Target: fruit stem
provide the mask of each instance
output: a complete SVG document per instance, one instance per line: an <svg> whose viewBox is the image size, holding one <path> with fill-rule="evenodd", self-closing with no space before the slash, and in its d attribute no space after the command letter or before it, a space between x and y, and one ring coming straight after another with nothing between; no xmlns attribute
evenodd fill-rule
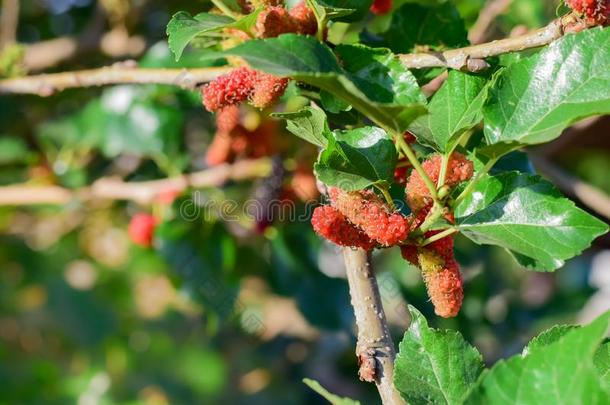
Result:
<svg viewBox="0 0 610 405"><path fill-rule="evenodd" d="M434 202L438 204L438 196L436 186L427 174L421 165L411 147L407 144L402 135L396 132L393 132L396 144L397 144L408 159L411 164L417 172L422 178L428 189L429 189L430 195Z"/></svg>
<svg viewBox="0 0 610 405"><path fill-rule="evenodd" d="M461 202L470 195L476 186L479 181L483 178L483 176L487 174L495 164L498 161L499 157L494 157L489 160L482 169L478 171L474 179L468 183L466 187L455 200L453 204L453 208L458 207Z"/></svg>
<svg viewBox="0 0 610 405"><path fill-rule="evenodd" d="M425 246L441 239L448 236L458 232L458 229L454 228L448 228L441 232L431 236L430 237L423 240L419 246Z"/></svg>

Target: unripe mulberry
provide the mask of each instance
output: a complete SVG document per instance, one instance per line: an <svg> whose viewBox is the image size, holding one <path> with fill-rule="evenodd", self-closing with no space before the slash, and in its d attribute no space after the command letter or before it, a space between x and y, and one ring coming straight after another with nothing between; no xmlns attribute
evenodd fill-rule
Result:
<svg viewBox="0 0 610 405"><path fill-rule="evenodd" d="M255 107L260 108L266 108L274 104L283 94L288 84L288 78L279 78L270 74L260 72L258 76L253 88L249 102Z"/></svg>
<svg viewBox="0 0 610 405"><path fill-rule="evenodd" d="M434 306L436 314L442 317L453 317L457 315L461 307L463 299L463 284L459 266L452 253L450 256L444 256L427 247L419 248L417 258L429 296Z"/></svg>
<svg viewBox="0 0 610 405"><path fill-rule="evenodd" d="M359 248L366 250L371 250L376 244L366 234L348 222L347 218L338 210L330 206L320 206L314 210L311 221L314 231L325 238L338 245L343 246Z"/></svg>
<svg viewBox="0 0 610 405"><path fill-rule="evenodd" d="M156 225L156 219L150 214L139 213L133 216L128 227L128 233L131 239L134 243L144 247L148 247L152 246L152 242Z"/></svg>
<svg viewBox="0 0 610 405"><path fill-rule="evenodd" d="M371 6L370 9L371 12L376 15L384 15L390 12L392 8L393 4L393 0L375 0Z"/></svg>
<svg viewBox="0 0 610 405"><path fill-rule="evenodd" d="M372 239L385 246L392 246L397 244L404 240L408 235L409 231L409 224L407 218L399 213L392 213L387 206L374 192L370 191L345 192L336 188L330 188L329 193L333 206L338 209L341 213L347 217L349 221L358 227L367 235Z"/></svg>
<svg viewBox="0 0 610 405"><path fill-rule="evenodd" d="M295 23L297 28L297 33L305 35L315 35L317 31L317 21L315 16L312 10L308 7L304 1L299 3L291 9L289 13L291 17Z"/></svg>
<svg viewBox="0 0 610 405"><path fill-rule="evenodd" d="M607 24L610 18L610 0L565 0L566 5L572 9L577 13L585 17L587 23L594 25L598 24L603 25Z"/></svg>
<svg viewBox="0 0 610 405"><path fill-rule="evenodd" d="M257 18L257 20L254 28L255 36L258 38L273 38L285 33L296 33L298 28L296 23L285 8L280 6L272 6L261 11Z"/></svg>
<svg viewBox="0 0 610 405"><path fill-rule="evenodd" d="M407 182L406 191L407 202L412 210L416 211L430 205L432 201L430 197L430 192L423 179L417 171L413 170ZM474 169L473 163L460 153L454 152L449 159L445 181L446 186L453 187L462 182L468 180L472 177ZM442 162L442 155L435 154L422 163L422 167L434 184L437 184L440 174Z"/></svg>
<svg viewBox="0 0 610 405"><path fill-rule="evenodd" d="M202 88L202 97L204 106L208 111L213 112L224 108L228 106L235 105L247 100L250 96L254 87L258 74L256 71L247 67L240 67L224 75L219 76L217 79L209 83Z"/></svg>

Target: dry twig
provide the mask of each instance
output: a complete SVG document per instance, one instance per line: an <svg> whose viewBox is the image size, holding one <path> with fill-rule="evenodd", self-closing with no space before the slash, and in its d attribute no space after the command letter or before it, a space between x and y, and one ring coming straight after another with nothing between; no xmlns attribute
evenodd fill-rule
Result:
<svg viewBox="0 0 610 405"><path fill-rule="evenodd" d="M130 200L144 205L149 204L161 193L167 191L174 191L181 192L189 188L218 187L230 180L242 180L263 177L269 174L270 168L269 158L239 161L233 164L224 164L205 170L178 177L157 180L137 182L125 182L119 178L101 178L88 187L81 189L73 190L54 185L42 186L23 184L0 187L0 205L37 205L41 204L58 205L66 204L73 200L78 200L82 201L98 199L115 200Z"/></svg>

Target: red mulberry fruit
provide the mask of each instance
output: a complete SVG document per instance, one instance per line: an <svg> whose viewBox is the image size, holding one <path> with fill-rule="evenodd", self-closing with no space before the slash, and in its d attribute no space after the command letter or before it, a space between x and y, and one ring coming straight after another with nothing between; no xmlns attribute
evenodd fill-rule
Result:
<svg viewBox="0 0 610 405"><path fill-rule="evenodd" d="M229 134L239 125L240 121L240 115L239 106L235 105L230 105L219 110L216 115L216 124L217 132L225 134Z"/></svg>
<svg viewBox="0 0 610 405"><path fill-rule="evenodd" d="M261 108L266 108L274 104L283 94L288 84L288 79L284 78L280 78L266 73L259 73L258 77L254 85L252 93L251 92L250 102L254 107Z"/></svg>
<svg viewBox="0 0 610 405"><path fill-rule="evenodd" d="M409 224L407 218L399 213L392 213L387 206L376 194L371 191L344 192L336 188L330 188L329 193L333 206L349 219L348 220L359 228L372 239L385 246L392 246L397 244L404 240L408 235L409 231Z"/></svg>
<svg viewBox="0 0 610 405"><path fill-rule="evenodd" d="M349 223L346 217L338 210L330 206L319 206L314 211L311 221L314 231L320 235L338 245L343 246L361 248L365 250L371 250L376 244L365 234L353 225Z"/></svg>
<svg viewBox="0 0 610 405"><path fill-rule="evenodd" d="M156 219L150 214L139 213L133 216L128 227L128 233L131 239L134 243L144 247L148 247L152 246L152 242L156 225Z"/></svg>
<svg viewBox="0 0 610 405"><path fill-rule="evenodd" d="M418 249L418 261L429 296L434 306L436 314L444 318L453 317L457 315L461 307L463 299L463 284L459 266L452 253L450 256L444 256L431 249L426 247Z"/></svg>
<svg viewBox="0 0 610 405"><path fill-rule="evenodd" d="M232 105L236 105L246 100L251 96L258 74L256 71L247 67L241 67L219 77L202 88L202 92L203 104L207 110L213 112Z"/></svg>
<svg viewBox="0 0 610 405"><path fill-rule="evenodd" d="M370 9L371 12L376 15L384 15L390 12L392 8L393 4L393 0L375 0L371 6Z"/></svg>
<svg viewBox="0 0 610 405"><path fill-rule="evenodd" d="M273 38L285 33L296 33L298 28L296 23L285 8L280 6L271 6L260 12L255 25L254 31L257 38Z"/></svg>
<svg viewBox="0 0 610 405"><path fill-rule="evenodd" d="M407 194L407 202L412 210L419 210L431 204L430 193L422 177L415 171L412 172L407 182L406 190ZM445 184L452 187L464 181L468 180L472 177L474 169L473 163L460 153L454 152L450 157L445 180ZM435 185L438 181L442 163L442 155L435 154L424 162L423 161L422 167Z"/></svg>
<svg viewBox="0 0 610 405"><path fill-rule="evenodd" d="M603 25L607 24L610 17L610 0L565 0L566 5L572 9L577 13L585 17L588 23L592 25L598 24Z"/></svg>
<svg viewBox="0 0 610 405"><path fill-rule="evenodd" d="M315 16L313 12L304 2L300 2L295 6L291 9L289 14L295 23L299 34L310 35L315 35L317 31L317 21Z"/></svg>
<svg viewBox="0 0 610 405"><path fill-rule="evenodd" d="M207 148L205 157L206 163L210 166L214 166L222 164L227 162L231 159L233 139L229 134L225 133L217 132L214 137L211 144Z"/></svg>

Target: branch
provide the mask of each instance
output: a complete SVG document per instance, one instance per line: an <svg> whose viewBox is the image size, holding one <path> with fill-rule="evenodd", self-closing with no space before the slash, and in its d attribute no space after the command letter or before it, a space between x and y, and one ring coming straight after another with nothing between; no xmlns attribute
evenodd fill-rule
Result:
<svg viewBox="0 0 610 405"><path fill-rule="evenodd" d="M118 178L109 177L97 180L89 187L73 190L57 186L39 186L24 184L0 187L0 206L11 205L33 205L42 204L61 205L66 204L75 199L83 201L98 199L115 200L130 200L145 205L152 203L159 194L169 190L182 192L190 188L218 187L230 180L242 180L263 177L269 174L270 168L269 158L239 161L233 164L224 164L205 170L182 176L157 180L137 182L125 182Z"/></svg>
<svg viewBox="0 0 610 405"><path fill-rule="evenodd" d="M371 266L369 253L361 249L343 248L343 253L346 270L358 331L358 338L356 350L360 365L359 374L362 381L375 382L384 405L403 405L405 402L393 385L393 378L395 351L386 320L376 279Z"/></svg>
<svg viewBox="0 0 610 405"><path fill-rule="evenodd" d="M501 55L502 54L540 47L548 44L560 38L564 35L564 22L558 18L545 27L518 37L504 39L490 42L485 44L475 45L443 52L429 53L403 54L398 56L404 66L415 69L437 67L445 67L460 70L465 69L471 71L481 70L487 63L482 60L488 57Z"/></svg>
<svg viewBox="0 0 610 405"><path fill-rule="evenodd" d="M41 96L50 96L56 92L71 88L89 87L119 84L164 84L177 86L186 89L194 89L203 83L211 81L220 75L227 72L230 68L222 67L184 69L138 68L125 63L121 63L108 67L87 70L29 76L0 80L0 94L18 93L23 94L33 94Z"/></svg>
<svg viewBox="0 0 610 405"><path fill-rule="evenodd" d="M544 158L530 154L530 158L536 167L563 191L568 194L578 199L582 204L609 220L610 220L610 197L603 191L563 171Z"/></svg>
<svg viewBox="0 0 610 405"><path fill-rule="evenodd" d="M513 1L514 0L488 0L479 14L478 18L471 28L469 32L468 38L472 44L480 44L486 40L488 30L494 23L499 15L506 11Z"/></svg>
<svg viewBox="0 0 610 405"><path fill-rule="evenodd" d="M19 5L19 0L3 0L0 17L0 50L6 45L16 42L16 35L18 26L20 3Z"/></svg>

